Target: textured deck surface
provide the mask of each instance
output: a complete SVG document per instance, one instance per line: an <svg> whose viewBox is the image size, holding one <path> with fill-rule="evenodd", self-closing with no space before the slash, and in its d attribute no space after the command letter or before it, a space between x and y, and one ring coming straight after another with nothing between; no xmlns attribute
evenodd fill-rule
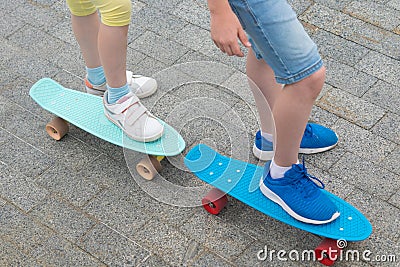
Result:
<svg viewBox="0 0 400 267"><path fill-rule="evenodd" d="M372 233L372 227L368 220L356 209L345 201L330 193L325 191L337 206L341 214L339 218L328 224L318 225L314 225L303 223L294 219L290 216L278 205L264 196L258 187L259 182L263 172L262 167L226 157L221 155L206 145L200 144L190 150L185 159L186 166L198 176L202 180L229 194L233 197L262 212L269 216L293 226L318 235L335 239L344 239L348 241L358 241L366 239Z"/></svg>

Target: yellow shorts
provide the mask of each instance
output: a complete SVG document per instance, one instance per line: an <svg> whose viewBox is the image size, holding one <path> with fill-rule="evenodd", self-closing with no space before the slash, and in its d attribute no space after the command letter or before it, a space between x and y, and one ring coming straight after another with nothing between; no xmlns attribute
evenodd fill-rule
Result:
<svg viewBox="0 0 400 267"><path fill-rule="evenodd" d="M131 15L132 5L130 0L67 0L68 7L73 15L78 16L87 16L92 14L99 10L101 15L101 19L102 23L108 26L124 26L129 25L131 19Z"/></svg>

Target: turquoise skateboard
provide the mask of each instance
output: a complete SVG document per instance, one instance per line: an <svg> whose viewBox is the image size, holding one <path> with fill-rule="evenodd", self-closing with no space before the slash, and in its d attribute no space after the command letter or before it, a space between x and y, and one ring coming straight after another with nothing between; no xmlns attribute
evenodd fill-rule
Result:
<svg viewBox="0 0 400 267"><path fill-rule="evenodd" d="M326 238L323 241L315 250L316 258L322 263L326 265L332 265L338 257L339 254L344 247L344 243L348 241L360 241L369 237L372 232L372 227L370 223L361 212L351 205L338 197L326 191L325 192L339 208L341 214L339 218L329 224L315 225L300 222L289 215L277 204L264 196L258 187L263 171L262 167L237 160L221 155L209 147L203 144L199 144L190 150L185 158L185 165L200 179L214 187L202 201L203 207L211 214L218 214L227 203L227 198L225 193L235 198L261 212L273 218L290 225L303 230Z"/></svg>
<svg viewBox="0 0 400 267"><path fill-rule="evenodd" d="M65 88L55 81L49 78L43 78L34 84L30 90L30 95L41 107L57 116L50 122L46 126L47 133L54 139L59 140L68 132L69 127L68 122L96 136L113 144L150 155L143 159L137 166L138 173L145 178L151 180L154 176L161 168L160 162L164 156L173 156L182 152L185 147L185 142L179 133L166 123L160 120L164 127L164 135L159 139L152 142L138 142L126 136L120 128L106 118L101 97L92 95L82 92Z"/></svg>

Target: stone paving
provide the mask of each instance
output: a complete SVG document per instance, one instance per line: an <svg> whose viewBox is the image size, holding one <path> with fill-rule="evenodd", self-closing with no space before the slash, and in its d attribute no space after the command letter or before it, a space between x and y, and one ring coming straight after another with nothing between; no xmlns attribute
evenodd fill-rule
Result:
<svg viewBox="0 0 400 267"><path fill-rule="evenodd" d="M266 246L272 250L312 250L320 241L320 237L289 227L262 214L233 199L219 216L208 215L201 207L179 207L158 201L160 196L176 204L192 201L190 194L174 194L161 185L162 178L185 191L203 184L182 167L182 155L164 160L162 175L149 184L137 178L132 167L140 155L110 144L72 126L69 134L57 142L47 136L43 128L52 115L43 110L30 99L28 92L33 83L43 77L51 77L67 87L83 91L82 78L85 74L84 64L71 30L69 12L62 0L16 0L0 2L0 228L0 266L320 266L313 261L259 261L256 254ZM335 266L400 266L400 166L400 63L400 0L337 1L333 0L295 0L290 2L309 33L317 43L328 69L326 84L315 105L310 119L333 128L340 137L339 145L333 151L306 157L310 171L326 183L327 189L345 199L363 212L373 224L374 232L370 238L362 242L348 244L350 249L370 250L372 260L377 256L396 255L397 262L340 261ZM142 0L133 2L133 21L129 31L128 68L134 72L154 76L161 86L155 95L142 101L156 114L170 123L181 132L189 147L200 142L211 144L222 153L259 164L251 154L252 139L259 126L253 100L246 82L244 59L228 57L219 52L210 39L208 14L204 0ZM154 187L162 194L154 196Z"/></svg>

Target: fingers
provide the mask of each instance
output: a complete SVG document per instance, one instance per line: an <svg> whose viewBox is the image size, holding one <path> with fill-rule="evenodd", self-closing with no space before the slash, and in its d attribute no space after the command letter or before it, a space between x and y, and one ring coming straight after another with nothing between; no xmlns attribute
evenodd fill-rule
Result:
<svg viewBox="0 0 400 267"><path fill-rule="evenodd" d="M251 47L251 44L248 39L246 34L243 29L240 29L238 35L239 39L244 46L248 48Z"/></svg>
<svg viewBox="0 0 400 267"><path fill-rule="evenodd" d="M224 53L228 54L230 56L234 56L243 57L244 55L243 51L241 49L239 44L236 39L234 40L224 40L218 41L214 40L215 45ZM238 38L243 45L248 48L251 47L251 43L249 41L245 32L241 29L238 33Z"/></svg>
<svg viewBox="0 0 400 267"><path fill-rule="evenodd" d="M244 53L242 52L240 47L238 43L237 42L236 40L235 42L229 45L229 50L227 50L231 53L226 53L231 56L232 56L235 55L233 56L243 57L244 55Z"/></svg>
<svg viewBox="0 0 400 267"><path fill-rule="evenodd" d="M226 41L222 42L214 41L215 45L224 53L225 53L230 56L234 56L243 57L244 55L240 48L240 47L237 41L236 40L234 41Z"/></svg>
<svg viewBox="0 0 400 267"><path fill-rule="evenodd" d="M224 47L225 53L230 56L236 55L235 54L233 51L232 47L229 45L228 45Z"/></svg>

